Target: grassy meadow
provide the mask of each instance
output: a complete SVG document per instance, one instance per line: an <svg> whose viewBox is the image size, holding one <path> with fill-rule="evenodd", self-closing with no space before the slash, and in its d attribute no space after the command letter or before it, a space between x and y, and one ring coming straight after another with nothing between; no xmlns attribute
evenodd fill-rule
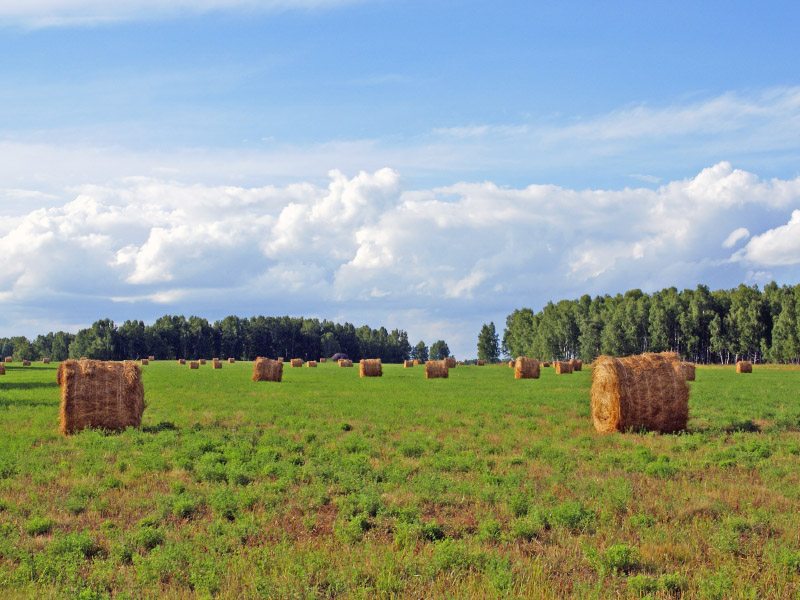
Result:
<svg viewBox="0 0 800 600"><path fill-rule="evenodd" d="M142 366L147 406L142 428L113 435L91 430L66 438L58 434L60 391L55 382L56 365L9 365L0 380L0 589L4 598L488 598L800 598L800 368L756 366L752 375L736 375L734 367L699 367L691 389L689 431L683 435L595 434L589 417L590 370L559 376L545 367L540 380L515 380L508 366L458 366L446 380L424 380L424 367L385 365L383 378L359 379L357 369L322 363L317 369L285 367L283 383L251 383L252 362L241 362L193 371L172 361Z"/></svg>

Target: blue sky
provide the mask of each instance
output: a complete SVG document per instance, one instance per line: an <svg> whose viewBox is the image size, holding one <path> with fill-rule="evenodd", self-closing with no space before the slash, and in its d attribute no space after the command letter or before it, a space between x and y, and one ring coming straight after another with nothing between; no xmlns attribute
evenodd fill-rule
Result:
<svg viewBox="0 0 800 600"><path fill-rule="evenodd" d="M459 356L472 356L480 324L493 318L499 327L512 309L580 295L666 287L731 287L741 283L796 283L800 274L800 44L795 40L800 7L796 2L592 2L362 1L132 0L121 4L90 0L41 0L25 3L0 1L0 235L7 266L0 276L0 335L33 334L59 328L74 330L100 317L152 319L167 312L218 318L227 314L299 314L409 329L412 340L445 338Z"/></svg>

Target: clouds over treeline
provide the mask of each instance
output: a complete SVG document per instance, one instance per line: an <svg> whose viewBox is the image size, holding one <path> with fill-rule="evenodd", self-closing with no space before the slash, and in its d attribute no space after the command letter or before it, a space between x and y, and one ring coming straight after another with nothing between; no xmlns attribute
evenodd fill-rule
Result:
<svg viewBox="0 0 800 600"><path fill-rule="evenodd" d="M367 314L381 324L408 328L412 337L425 337L426 322L436 323L436 337L443 337L441 318L450 308L463 320L503 316L519 306L541 306L545 301L587 293L615 292L637 286L646 290L702 283L725 287L744 281L795 280L800 271L800 180L767 180L721 162L689 179L671 182L656 189L575 190L541 184L513 190L486 181L411 191L399 173L387 168L351 176L332 170L327 187L308 183L253 188L194 185L149 178L129 178L106 186L83 186L65 203L6 218L0 227L0 251L6 266L0 273L0 300L7 308L0 320L2 334L36 333L18 330L20 320L40 323L37 333L71 322L68 314L78 304L94 307L93 318L115 315L122 306L207 314L211 306L225 314L241 314L260 303L269 314L301 314L354 319ZM397 323L406 314L412 323Z"/></svg>

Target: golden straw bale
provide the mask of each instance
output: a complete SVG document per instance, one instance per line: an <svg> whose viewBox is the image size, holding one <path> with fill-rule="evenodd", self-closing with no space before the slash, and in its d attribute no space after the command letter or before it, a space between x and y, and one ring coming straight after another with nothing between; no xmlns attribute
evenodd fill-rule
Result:
<svg viewBox="0 0 800 600"><path fill-rule="evenodd" d="M552 364L554 364L556 374L572 374L573 372L572 366L569 362L565 361L556 361Z"/></svg>
<svg viewBox="0 0 800 600"><path fill-rule="evenodd" d="M514 360L509 360L508 363L507 362L509 368L514 368L516 363L515 362Z"/></svg>
<svg viewBox="0 0 800 600"><path fill-rule="evenodd" d="M621 432L631 429L643 429L665 433L680 431L687 427L689 388L678 369L679 357L673 353L648 354L622 358L600 356L593 364L591 395L591 412L594 426L600 433Z"/></svg>
<svg viewBox="0 0 800 600"><path fill-rule="evenodd" d="M252 381L263 381L282 382L283 362L261 357L257 357L254 366Z"/></svg>
<svg viewBox="0 0 800 600"><path fill-rule="evenodd" d="M189 368L190 370L194 370L199 369L199 361L190 361L189 364Z"/></svg>
<svg viewBox="0 0 800 600"><path fill-rule="evenodd" d="M322 364L327 362L327 358L323 357L321 358L320 358L318 362Z"/></svg>
<svg viewBox="0 0 800 600"><path fill-rule="evenodd" d="M569 362L572 368L573 372L578 371L582 371L583 361L579 359L573 359L575 358L569 360Z"/></svg>
<svg viewBox="0 0 800 600"><path fill-rule="evenodd" d="M179 365L184 365L186 364L186 360L184 359L178 359L178 361L177 361Z"/></svg>
<svg viewBox="0 0 800 600"><path fill-rule="evenodd" d="M359 377L382 377L382 365L380 359L361 359L359 365Z"/></svg>
<svg viewBox="0 0 800 600"><path fill-rule="evenodd" d="M413 368L415 361L411 360L404 360L403 364L404 368Z"/></svg>
<svg viewBox="0 0 800 600"><path fill-rule="evenodd" d="M50 358L46 357L42 359L42 363L45 364L50 364L51 361Z"/></svg>
<svg viewBox="0 0 800 600"><path fill-rule="evenodd" d="M477 360L477 366L485 366L485 361L481 360Z"/></svg>
<svg viewBox="0 0 800 600"><path fill-rule="evenodd" d="M736 373L752 373L752 369L753 367L752 362L748 361L738 361L736 367Z"/></svg>
<svg viewBox="0 0 800 600"><path fill-rule="evenodd" d="M22 362L22 366L29 366L31 365L31 361L29 360L23 360Z"/></svg>
<svg viewBox="0 0 800 600"><path fill-rule="evenodd" d="M5 367L3 363L0 363L0 375L5 375Z"/></svg>
<svg viewBox="0 0 800 600"><path fill-rule="evenodd" d="M212 360L212 369L222 369L222 362L218 360Z"/></svg>
<svg viewBox="0 0 800 600"><path fill-rule="evenodd" d="M339 359L338 361L339 367L353 367L353 363L352 360L348 359Z"/></svg>
<svg viewBox="0 0 800 600"><path fill-rule="evenodd" d="M231 364L235 363L236 362L235 358L231 357L230 356L227 360L228 363Z"/></svg>
<svg viewBox="0 0 800 600"><path fill-rule="evenodd" d="M153 356L148 356L148 360L151 361L155 361L155 357Z"/></svg>
<svg viewBox="0 0 800 600"><path fill-rule="evenodd" d="M207 360L205 359L199 359L198 361L200 365L205 365L207 362Z"/></svg>
<svg viewBox="0 0 800 600"><path fill-rule="evenodd" d="M440 378L449 378L449 369L448 362L446 359L439 361L425 361L425 379Z"/></svg>
<svg viewBox="0 0 800 600"><path fill-rule="evenodd" d="M144 359L144 358L140 360L141 365L148 365L149 363L149 359ZM86 359L80 359L83 360L88 360Z"/></svg>
<svg viewBox="0 0 800 600"><path fill-rule="evenodd" d="M539 364L543 367L551 367L551 363L547 361L544 361Z"/></svg>
<svg viewBox="0 0 800 600"><path fill-rule="evenodd" d="M453 357L449 357L444 359L446 362L448 369L452 368L456 368L457 362L456 364L456 359Z"/></svg>
<svg viewBox="0 0 800 600"><path fill-rule="evenodd" d="M540 370L539 361L536 359L524 357L518 357L515 362L515 379L526 379L530 378L537 379L540 377Z"/></svg>
<svg viewBox="0 0 800 600"><path fill-rule="evenodd" d="M290 367L294 368L298 367L302 367L304 361L302 359L298 358L292 358L290 362Z"/></svg>
<svg viewBox="0 0 800 600"><path fill-rule="evenodd" d="M317 361L307 361L306 363L306 367L309 368L316 368L317 366Z"/></svg>
<svg viewBox="0 0 800 600"><path fill-rule="evenodd" d="M679 362L680 374L685 381L695 381L696 375L696 371L695 364L688 362Z"/></svg>
<svg viewBox="0 0 800 600"><path fill-rule="evenodd" d="M12 363L13 361L13 357L9 356L6 356L4 360L5 363Z"/></svg>
<svg viewBox="0 0 800 600"><path fill-rule="evenodd" d="M66 360L59 365L57 373L57 381L61 387L62 397L60 411L60 431L64 434L76 432L88 427L117 431L130 427L139 427L145 406L141 372L138 366L132 361L121 362L85 360Z"/></svg>
<svg viewBox="0 0 800 600"><path fill-rule="evenodd" d="M284 357L278 357L277 361L283 363L284 361Z"/></svg>
<svg viewBox="0 0 800 600"><path fill-rule="evenodd" d="M415 366L421 365L422 363L422 361L418 359L416 359L413 361Z"/></svg>

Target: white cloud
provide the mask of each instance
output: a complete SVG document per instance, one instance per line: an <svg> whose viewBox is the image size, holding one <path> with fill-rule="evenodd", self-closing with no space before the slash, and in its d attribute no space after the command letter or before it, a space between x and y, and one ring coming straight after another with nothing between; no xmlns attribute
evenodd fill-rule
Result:
<svg viewBox="0 0 800 600"><path fill-rule="evenodd" d="M764 266L786 266L800 264L800 210L793 210L790 220L787 224L771 229L760 235L754 236L742 250L735 255L737 260Z"/></svg>
<svg viewBox="0 0 800 600"><path fill-rule="evenodd" d="M750 233L748 229L743 227L740 227L731 232L725 240L723 241L722 246L724 248L732 248L739 242L750 237Z"/></svg>

